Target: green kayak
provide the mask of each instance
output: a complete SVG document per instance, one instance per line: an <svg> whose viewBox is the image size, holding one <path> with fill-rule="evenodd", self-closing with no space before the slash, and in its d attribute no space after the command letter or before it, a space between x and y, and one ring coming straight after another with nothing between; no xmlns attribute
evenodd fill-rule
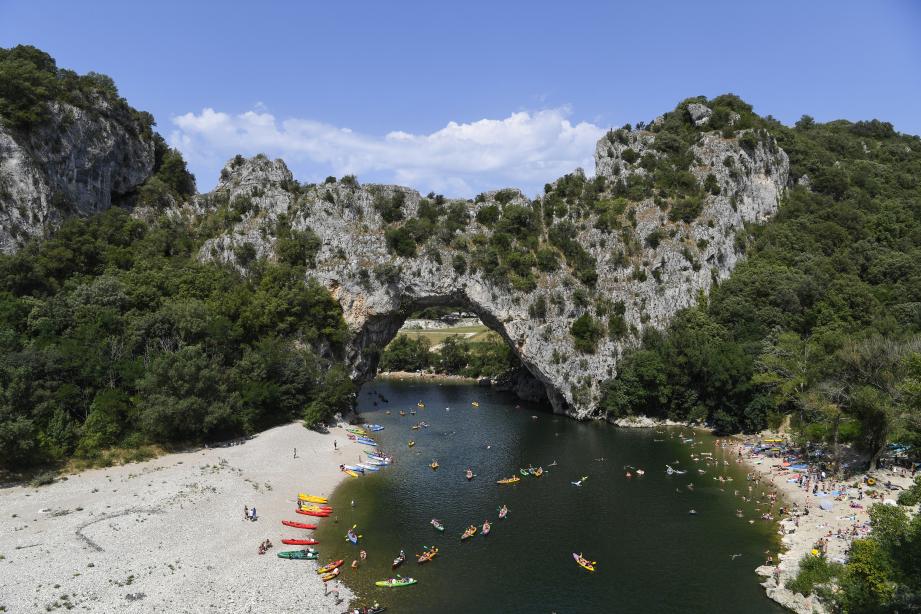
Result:
<svg viewBox="0 0 921 614"><path fill-rule="evenodd" d="M381 587L388 587L392 588L408 586L415 584L417 581L412 578L405 578L400 577L396 578L391 578L386 580L380 581L375 582L375 585Z"/></svg>
<svg viewBox="0 0 921 614"><path fill-rule="evenodd" d="M520 469L520 474L525 477L530 475L530 474L527 470L523 469Z"/></svg>
<svg viewBox="0 0 921 614"><path fill-rule="evenodd" d="M319 553L316 551L297 550L293 551L281 551L276 554L280 558L303 560L316 560Z"/></svg>

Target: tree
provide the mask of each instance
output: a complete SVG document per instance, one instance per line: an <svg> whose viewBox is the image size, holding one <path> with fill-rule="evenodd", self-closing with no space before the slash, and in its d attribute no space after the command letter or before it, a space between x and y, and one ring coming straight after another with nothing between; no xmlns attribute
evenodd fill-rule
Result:
<svg viewBox="0 0 921 614"><path fill-rule="evenodd" d="M790 332L780 332L765 341L762 351L756 363L756 372L752 379L753 384L763 387L771 393L777 407L790 407L798 411L801 425L805 424L805 411L808 405L807 394L814 382L814 373L815 363L813 359L814 349L808 338L801 338L798 334Z"/></svg>

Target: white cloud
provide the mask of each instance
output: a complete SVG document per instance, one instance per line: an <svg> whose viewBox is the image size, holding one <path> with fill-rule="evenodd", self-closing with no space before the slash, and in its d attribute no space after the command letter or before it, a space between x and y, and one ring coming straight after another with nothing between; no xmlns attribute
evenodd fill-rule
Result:
<svg viewBox="0 0 921 614"><path fill-rule="evenodd" d="M316 180L327 174L355 174L363 181L400 183L426 192L432 190L452 196L468 197L480 191L505 187L520 187L531 195L539 192L544 184L580 166L590 173L594 170L593 154L595 143L605 130L589 122L571 123L567 107L514 113L503 119L484 119L469 123L450 122L443 128L429 134L392 131L382 137L359 133L314 120L293 118L280 121L262 108L235 115L204 108L200 114L189 113L173 118L172 145L181 150L198 176L200 187L212 186L223 163L236 154L252 155L259 152L284 159L301 180Z"/></svg>

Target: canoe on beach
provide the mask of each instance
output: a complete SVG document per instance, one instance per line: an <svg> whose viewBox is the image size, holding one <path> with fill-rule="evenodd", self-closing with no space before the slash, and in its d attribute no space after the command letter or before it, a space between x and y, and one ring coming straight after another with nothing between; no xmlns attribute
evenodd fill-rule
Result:
<svg viewBox="0 0 921 614"><path fill-rule="evenodd" d="M281 540L283 544L288 545L314 545L319 544L319 541L314 539L295 539L287 538Z"/></svg>
<svg viewBox="0 0 921 614"><path fill-rule="evenodd" d="M282 519L281 523L286 526L294 528L312 530L317 528L317 525L313 524L308 524L295 521L283 520Z"/></svg>
<svg viewBox="0 0 921 614"><path fill-rule="evenodd" d="M310 550L297 550L293 551L282 551L277 553L277 557L280 558L295 560L316 560L320 554L316 551Z"/></svg>
<svg viewBox="0 0 921 614"><path fill-rule="evenodd" d="M324 574L330 572L335 569L341 566L344 562L344 560L336 560L338 561L333 561L324 566L321 567L316 570L316 574Z"/></svg>
<svg viewBox="0 0 921 614"><path fill-rule="evenodd" d="M328 504L328 498L310 495L301 492L298 496L298 500L310 503L323 504Z"/></svg>
<svg viewBox="0 0 921 614"><path fill-rule="evenodd" d="M331 512L325 511L315 511L307 509L299 509L295 509L296 513L317 517L327 517L331 515Z"/></svg>

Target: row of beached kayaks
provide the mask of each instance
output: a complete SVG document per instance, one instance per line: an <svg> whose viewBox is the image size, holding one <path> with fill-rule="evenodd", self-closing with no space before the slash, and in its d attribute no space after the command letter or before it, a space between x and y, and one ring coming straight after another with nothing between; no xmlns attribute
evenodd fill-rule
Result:
<svg viewBox="0 0 921 614"><path fill-rule="evenodd" d="M311 538L286 538L281 540L283 544L292 545L309 546L299 550L281 551L276 554L278 558L293 560L318 560L319 552L310 546L318 544L318 540ZM325 517L332 513L332 507L327 504L328 498L303 493L299 493L297 499L298 507L296 511L303 514ZM281 524L286 527L305 530L315 530L319 525L290 520L282 520Z"/></svg>

